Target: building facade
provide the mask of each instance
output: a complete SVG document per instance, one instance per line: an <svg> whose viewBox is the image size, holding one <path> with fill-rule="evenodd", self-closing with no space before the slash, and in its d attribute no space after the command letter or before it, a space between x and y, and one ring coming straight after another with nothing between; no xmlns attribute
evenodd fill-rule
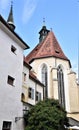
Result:
<svg viewBox="0 0 79 130"><path fill-rule="evenodd" d="M58 99L60 104L64 107L67 112L67 116L69 117L70 125L75 125L79 126L79 85L76 80L76 74L77 73L73 72L72 67L70 61L66 56L62 50L53 32L47 29L45 25L42 28L39 33L39 44L25 57L23 57L23 55L24 49L28 49L29 47L18 35L15 31L15 27L13 17L12 4L11 6L10 13L7 22L5 21L1 15L0 16L0 43L1 41L0 48L0 77L1 81L0 90L0 105L1 103L0 112L0 129L3 130L24 130L24 125L23 114L27 111L28 111L30 107L34 105L39 101L44 99L45 98L51 98Z"/></svg>
<svg viewBox="0 0 79 130"><path fill-rule="evenodd" d="M43 96L44 86L37 78L33 73L31 70L32 68L25 60L24 62L23 69L22 84L22 102L26 104L25 107L29 106L28 105L28 104L34 106L38 101L43 100L44 97Z"/></svg>
<svg viewBox="0 0 79 130"><path fill-rule="evenodd" d="M0 90L0 105L1 103L0 112L0 130L24 130L24 121L23 117L25 112L32 106L36 104L38 101L43 100L43 90L44 86L30 70L33 68L25 61L23 54L25 49L28 49L29 47L19 36L15 31L15 27L13 17L12 4L11 7L9 15L7 22L4 19L0 14L0 56L1 60L0 65L0 77L1 81Z"/></svg>
<svg viewBox="0 0 79 130"><path fill-rule="evenodd" d="M0 56L1 60L0 65L0 77L1 81L0 90L0 105L1 103L0 112L0 129L3 130L7 129L8 128L10 130L11 126L12 128L12 130L14 129L17 130L22 130L22 122L19 122L17 125L15 121L16 117L21 117L23 116L22 109L21 97L22 85L22 80L23 62L23 53L24 49L28 48L27 44L25 44L19 36L11 29L10 28L6 21L0 15Z"/></svg>
<svg viewBox="0 0 79 130"><path fill-rule="evenodd" d="M45 86L44 93L44 97L52 98L57 99L59 100L60 104L64 107L68 114L69 119L72 125L75 125L75 121L76 121L78 126L79 124L79 85L76 80L76 74L77 73L73 72L72 67L70 61L66 56L62 50L53 32L47 29L45 25L44 25L40 31L39 34L40 34L39 39L39 44L26 56L26 60L32 67L38 78Z"/></svg>

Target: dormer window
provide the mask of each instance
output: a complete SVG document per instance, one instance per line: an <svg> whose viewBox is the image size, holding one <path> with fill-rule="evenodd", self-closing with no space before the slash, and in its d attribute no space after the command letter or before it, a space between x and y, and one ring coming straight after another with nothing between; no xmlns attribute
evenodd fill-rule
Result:
<svg viewBox="0 0 79 130"><path fill-rule="evenodd" d="M16 54L16 50L17 50L12 44L11 49L11 51L15 54Z"/></svg>
<svg viewBox="0 0 79 130"><path fill-rule="evenodd" d="M54 51L58 54L59 54L59 51L57 50Z"/></svg>

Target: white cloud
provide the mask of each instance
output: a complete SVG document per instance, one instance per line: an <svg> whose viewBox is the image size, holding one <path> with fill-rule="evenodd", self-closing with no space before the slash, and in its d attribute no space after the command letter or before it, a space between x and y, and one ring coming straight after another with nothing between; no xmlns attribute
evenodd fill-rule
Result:
<svg viewBox="0 0 79 130"><path fill-rule="evenodd" d="M23 23L27 23L33 14L35 10L37 4L37 0L26 0L24 4L23 12L22 17L22 19Z"/></svg>
<svg viewBox="0 0 79 130"><path fill-rule="evenodd" d="M9 4L10 0L0 0L0 8L2 9L6 9L8 5L8 2Z"/></svg>

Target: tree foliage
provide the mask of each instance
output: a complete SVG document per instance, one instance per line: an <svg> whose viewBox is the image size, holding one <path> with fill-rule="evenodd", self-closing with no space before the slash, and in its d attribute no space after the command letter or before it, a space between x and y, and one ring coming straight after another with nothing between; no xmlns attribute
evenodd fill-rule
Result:
<svg viewBox="0 0 79 130"><path fill-rule="evenodd" d="M25 117L26 126L25 130L64 130L67 128L63 128L65 127L63 126L68 124L68 119L67 119L65 110L60 106L58 101L56 100L50 99L46 99L43 101L41 101L34 106L29 110L28 114L25 114L24 119Z"/></svg>

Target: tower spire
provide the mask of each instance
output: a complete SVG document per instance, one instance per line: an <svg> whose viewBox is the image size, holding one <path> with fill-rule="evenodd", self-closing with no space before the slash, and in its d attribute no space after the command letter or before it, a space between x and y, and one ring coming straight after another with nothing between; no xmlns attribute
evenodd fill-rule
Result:
<svg viewBox="0 0 79 130"><path fill-rule="evenodd" d="M43 41L47 35L50 30L47 29L45 23L45 18L43 18L43 24L42 28L39 33L40 34L39 39L39 43Z"/></svg>
<svg viewBox="0 0 79 130"><path fill-rule="evenodd" d="M45 26L45 18L43 18L43 26Z"/></svg>
<svg viewBox="0 0 79 130"><path fill-rule="evenodd" d="M10 12L8 17L7 22L12 30L14 31L15 28L13 16L13 1L11 1L11 5Z"/></svg>

